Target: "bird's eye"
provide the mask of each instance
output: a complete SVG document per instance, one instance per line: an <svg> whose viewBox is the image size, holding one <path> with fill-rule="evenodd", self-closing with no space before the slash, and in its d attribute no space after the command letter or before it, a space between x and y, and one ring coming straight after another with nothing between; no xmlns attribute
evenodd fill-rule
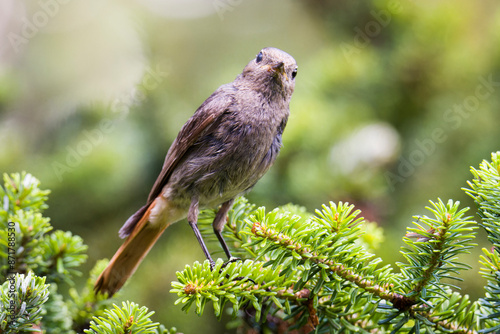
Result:
<svg viewBox="0 0 500 334"><path fill-rule="evenodd" d="M260 63L258 62L262 61L263 56L262 52L258 52L260 53L256 56L256 63Z"/></svg>
<svg viewBox="0 0 500 334"><path fill-rule="evenodd" d="M292 79L296 79L295 78L297 74L297 68L295 68L292 72Z"/></svg>

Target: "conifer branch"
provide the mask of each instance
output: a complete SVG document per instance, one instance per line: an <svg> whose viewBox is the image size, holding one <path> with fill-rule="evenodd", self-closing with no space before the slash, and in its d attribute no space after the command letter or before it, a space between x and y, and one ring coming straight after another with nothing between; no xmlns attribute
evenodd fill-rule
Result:
<svg viewBox="0 0 500 334"><path fill-rule="evenodd" d="M392 291L393 284L387 283L376 284L374 280L365 277L345 267L344 265L334 261L317 252L312 250L306 246L294 241L292 238L277 231L272 228L258 222L254 222L251 231L256 237L265 238L286 249L291 251L295 258L305 261L307 260L315 264L324 269L326 269L344 279L351 282L381 298L398 305L403 305L412 301L404 299L405 297Z"/></svg>
<svg viewBox="0 0 500 334"><path fill-rule="evenodd" d="M482 307L481 312L481 318L484 327L479 333L495 333L500 331L500 220L500 152L496 152L491 154L491 162L484 160L479 166L479 170L471 166L471 172L474 177L468 184L470 188L464 189L467 194L473 198L478 207L478 214L481 218L479 225L488 233L488 238L493 245L490 251L483 247L483 255L480 260L482 267L480 272L487 281L485 297L481 298L479 302Z"/></svg>
<svg viewBox="0 0 500 334"><path fill-rule="evenodd" d="M477 202L481 219L479 225L485 229L493 245L492 249L483 249L481 274L488 280L485 296L477 302L471 302L450 280L461 280L459 273L470 268L458 258L473 247L476 227L457 202L431 201L428 207L430 215L417 216L403 239L406 245L400 249L407 262L397 263L401 273L394 273L390 265L381 266L382 260L376 257L360 241L365 223L354 206L344 203L325 205L312 216L300 207L290 205L267 212L242 199L236 201L223 232L234 252L245 260L226 265L219 259L213 271L208 262L194 264L177 273L178 281L172 283L172 291L179 296L176 302L186 311L193 307L201 315L210 302L219 318L228 305L234 316L256 326L275 326L299 333L361 332L370 333L419 333L423 332L465 334L495 333L500 330L500 153L494 153L491 162L483 161L478 169L471 169L474 177L466 191ZM152 312L131 302L109 308L109 302L92 294L92 283L106 262L100 262L92 272L83 291L71 287L69 297L65 299L58 291L57 283L73 283L73 277L80 274L78 268L86 259L86 247L80 237L61 231L53 231L48 218L42 216L48 191L38 189L39 182L29 174L4 175L4 186L0 188L1 209L0 214L0 275L11 278L0 287L0 333L25 330L38 331L47 328L58 328L66 332L106 333L113 332L176 333L175 328L169 329L150 320ZM200 212L200 223L208 240L213 237L211 223L216 211L209 210ZM7 309L11 310L17 322L9 321L5 315ZM12 290L20 297L13 302L7 295Z"/></svg>
<svg viewBox="0 0 500 334"><path fill-rule="evenodd" d="M98 275L104 268L107 261L99 262L92 271L85 287L80 291L72 287L65 299L58 291L58 283L74 284L73 277L82 274L78 269L86 259L87 247L80 237L68 232L53 229L48 218L42 217L42 212L47 207L46 202L49 191L39 189L39 181L28 173L21 174L4 175L4 185L0 187L0 277L3 283L0 287L0 333L46 332L51 333L81 333L89 327L91 318L95 316L91 333L138 333L146 330L150 333L160 334L175 333L175 329L167 330L163 325L153 324L148 320L141 318L143 309L134 304L127 303L123 312L129 312L134 318L126 318L130 323L123 323L117 318L109 318L102 320L105 315L116 315L120 313L115 309L105 313L104 309L111 304L102 295L96 296L92 288ZM132 314L132 309L140 312Z"/></svg>
<svg viewBox="0 0 500 334"><path fill-rule="evenodd" d="M458 254L467 253L475 244L471 242L474 238L476 228L466 215L467 209L459 210L459 202L448 201L445 205L439 198L436 203L430 202L432 206L426 208L434 214L434 217L421 216L414 223L418 228L409 228L404 240L408 247L403 247L401 252L409 262L408 264L398 263L406 279L403 281L405 286L410 292L406 295L416 302L421 301L427 304L434 294L439 294L442 278L462 280L453 274L458 275L460 270L469 269L468 265L456 261ZM414 242L412 238L418 238Z"/></svg>

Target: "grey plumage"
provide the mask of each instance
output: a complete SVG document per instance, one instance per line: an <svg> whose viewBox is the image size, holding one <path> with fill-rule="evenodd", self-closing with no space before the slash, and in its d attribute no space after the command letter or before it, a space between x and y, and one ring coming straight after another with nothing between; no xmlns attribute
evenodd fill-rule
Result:
<svg viewBox="0 0 500 334"><path fill-rule="evenodd" d="M285 52L274 48L264 48L244 69L233 82L219 87L196 111L183 127L167 153L162 170L149 195L146 205L129 218L119 232L122 238L128 237L96 284L96 290L105 291L113 294L133 272L159 236L168 225L187 216L207 258L213 263L196 226L196 222L199 208L222 206L214 222L214 230L229 258L230 254L220 232L224 224L227 213L236 197L249 191L274 163L282 145L282 135L289 116L289 103L294 90L297 67L295 60ZM127 266L127 270L115 269L119 264ZM132 251L139 252L140 256L127 254ZM113 278L113 269L121 274ZM135 237L141 242L132 242Z"/></svg>

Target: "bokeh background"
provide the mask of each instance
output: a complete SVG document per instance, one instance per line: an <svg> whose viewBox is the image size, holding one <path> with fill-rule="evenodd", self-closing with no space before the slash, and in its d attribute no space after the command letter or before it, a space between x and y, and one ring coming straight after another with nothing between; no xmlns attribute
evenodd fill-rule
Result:
<svg viewBox="0 0 500 334"><path fill-rule="evenodd" d="M312 211L328 201L347 201L355 204L366 218L384 227L385 242L377 252L388 264L401 260L398 251L413 215L424 214L429 199L460 200L464 206L474 206L461 189L470 177L469 168L499 149L500 59L500 3L495 0L472 1L462 0L362 0L247 1L239 0L1 0L0 5L0 172L28 171L41 180L43 188L52 189L47 213L55 227L81 235L89 246L88 271L99 258L110 257L121 243L116 232L124 221L143 204L162 165L165 154L180 128L198 106L220 85L231 81L264 46L279 47L294 56L299 65L289 122L284 135L284 147L275 165L248 196L252 202L270 208L292 202ZM157 312L152 318L187 333L232 333L225 328L228 318L218 323L208 309L203 317L183 313L173 303L176 297L168 292L176 270L204 257L188 225L183 222L170 227L118 298L133 300ZM466 260L474 267L465 274L462 288L474 297L482 294L482 280L477 273L479 249ZM489 247L479 232L479 246Z"/></svg>

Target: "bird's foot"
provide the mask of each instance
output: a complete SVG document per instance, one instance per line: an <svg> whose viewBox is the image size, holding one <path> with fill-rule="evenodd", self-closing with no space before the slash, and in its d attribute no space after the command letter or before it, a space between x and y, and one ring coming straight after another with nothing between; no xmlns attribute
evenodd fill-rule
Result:
<svg viewBox="0 0 500 334"><path fill-rule="evenodd" d="M227 262L223 263L220 270L221 273L223 269L230 264L238 261L242 261L242 259L240 258L233 257L231 256ZM241 276L237 276L239 277L236 277L232 280L237 281L246 280L251 282L255 285L257 285L257 283L252 279L247 277ZM226 278L229 278L229 275L226 275Z"/></svg>
<svg viewBox="0 0 500 334"><path fill-rule="evenodd" d="M240 258L233 257L231 256L227 262L223 263L222 267L221 265L221 270L223 269L230 264L238 261L242 261L242 259Z"/></svg>
<svg viewBox="0 0 500 334"><path fill-rule="evenodd" d="M251 282L255 285L257 285L257 283L252 279L248 277L240 276L239 277L235 277L234 280L235 281L239 281L246 280Z"/></svg>

